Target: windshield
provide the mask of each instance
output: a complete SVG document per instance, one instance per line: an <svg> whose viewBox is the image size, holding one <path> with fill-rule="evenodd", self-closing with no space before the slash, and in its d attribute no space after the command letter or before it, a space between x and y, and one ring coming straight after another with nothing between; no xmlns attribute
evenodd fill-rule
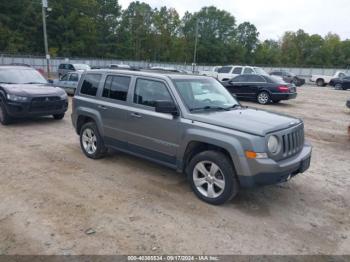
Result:
<svg viewBox="0 0 350 262"><path fill-rule="evenodd" d="M74 68L77 70L90 70L91 69L89 65L83 64L74 64Z"/></svg>
<svg viewBox="0 0 350 262"><path fill-rule="evenodd" d="M204 110L211 109L215 110L226 109L232 108L239 105L236 99L227 91L225 87L220 84L217 80L210 78L202 79L198 78L196 79L177 79L173 80L177 89L181 96L187 107L190 111L199 110Z"/></svg>
<svg viewBox="0 0 350 262"><path fill-rule="evenodd" d="M23 84L27 83L32 84L43 84L47 83L47 80L36 70L30 68L26 69L20 68L12 68L10 69L0 69L0 82L2 83L15 84Z"/></svg>
<svg viewBox="0 0 350 262"><path fill-rule="evenodd" d="M256 74L263 75L268 75L268 73L264 70L262 68L256 67L254 69L256 73Z"/></svg>

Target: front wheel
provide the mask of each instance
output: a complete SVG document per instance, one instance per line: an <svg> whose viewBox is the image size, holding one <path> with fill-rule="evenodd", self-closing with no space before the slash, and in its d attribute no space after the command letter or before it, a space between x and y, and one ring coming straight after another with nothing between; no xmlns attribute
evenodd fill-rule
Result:
<svg viewBox="0 0 350 262"><path fill-rule="evenodd" d="M64 118L65 114L66 113L61 113L63 114L54 114L53 117L55 120L62 120Z"/></svg>
<svg viewBox="0 0 350 262"><path fill-rule="evenodd" d="M326 84L325 83L323 79L318 79L316 82L317 86L322 87Z"/></svg>
<svg viewBox="0 0 350 262"><path fill-rule="evenodd" d="M257 101L258 103L263 105L268 104L270 100L270 96L268 92L264 91L262 92L260 92L257 97Z"/></svg>
<svg viewBox="0 0 350 262"><path fill-rule="evenodd" d="M7 112L5 107L0 101L0 123L3 125L7 125L9 124L11 119L10 118L10 117Z"/></svg>
<svg viewBox="0 0 350 262"><path fill-rule="evenodd" d="M239 190L239 186L235 171L230 159L223 153L215 151L205 151L193 157L187 169L187 174L192 188L197 197L210 204L217 205L223 204L236 196Z"/></svg>
<svg viewBox="0 0 350 262"><path fill-rule="evenodd" d="M98 159L103 157L106 153L106 149L104 145L104 142L99 132L95 123L91 122L90 122L83 125L80 132L80 142L81 148L85 155L90 158L94 159Z"/></svg>

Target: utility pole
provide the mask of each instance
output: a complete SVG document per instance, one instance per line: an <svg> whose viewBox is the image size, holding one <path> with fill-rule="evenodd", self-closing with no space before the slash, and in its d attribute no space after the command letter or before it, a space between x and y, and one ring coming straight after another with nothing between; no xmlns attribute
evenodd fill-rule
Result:
<svg viewBox="0 0 350 262"><path fill-rule="evenodd" d="M43 25L44 43L45 48L45 52L47 68L47 76L49 80L50 78L50 55L48 49L47 28L46 30L46 10L48 7L48 0L42 0L42 9Z"/></svg>
<svg viewBox="0 0 350 262"><path fill-rule="evenodd" d="M193 57L192 70L194 73L196 65L197 52L198 36L198 29L199 19L197 18L196 22L195 37L195 41L194 52Z"/></svg>

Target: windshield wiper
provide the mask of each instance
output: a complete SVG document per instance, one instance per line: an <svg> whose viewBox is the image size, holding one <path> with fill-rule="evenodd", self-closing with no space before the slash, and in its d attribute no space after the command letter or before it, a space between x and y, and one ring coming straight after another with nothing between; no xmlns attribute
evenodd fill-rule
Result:
<svg viewBox="0 0 350 262"><path fill-rule="evenodd" d="M206 107L202 107L194 108L190 109L191 112L205 110L220 110L229 111L229 109L224 107L214 106L204 106Z"/></svg>
<svg viewBox="0 0 350 262"><path fill-rule="evenodd" d="M243 107L239 104L235 104L229 107L225 108L227 110L234 109L239 107L239 108Z"/></svg>

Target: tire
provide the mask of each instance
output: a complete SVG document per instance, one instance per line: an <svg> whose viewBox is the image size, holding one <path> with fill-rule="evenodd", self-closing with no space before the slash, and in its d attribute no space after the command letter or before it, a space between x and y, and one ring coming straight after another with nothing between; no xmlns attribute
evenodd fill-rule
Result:
<svg viewBox="0 0 350 262"><path fill-rule="evenodd" d="M198 198L212 205L220 205L234 198L237 194L239 190L239 185L234 168L230 159L223 153L216 151L205 151L194 156L191 160L186 170L187 175L191 186L194 192ZM213 190L209 190L210 187ZM203 170L202 172L198 170Z"/></svg>
<svg viewBox="0 0 350 262"><path fill-rule="evenodd" d="M66 113L61 113L63 114L57 114L53 115L53 118L56 120L62 120L64 118L65 114Z"/></svg>
<svg viewBox="0 0 350 262"><path fill-rule="evenodd" d="M10 116L9 116L3 103L1 101L0 103L0 122L2 125L6 125L10 124L11 120Z"/></svg>
<svg viewBox="0 0 350 262"><path fill-rule="evenodd" d="M104 157L107 150L104 144L103 138L101 136L95 123L91 122L87 122L89 123L84 124L81 129L80 132L80 142L81 148L84 153L88 158L95 159L99 159Z"/></svg>
<svg viewBox="0 0 350 262"><path fill-rule="evenodd" d="M322 87L326 84L325 83L323 79L317 79L316 84L318 85L316 86Z"/></svg>
<svg viewBox="0 0 350 262"><path fill-rule="evenodd" d="M269 103L271 99L270 96L270 94L268 92L264 91L260 92L257 96L257 102L260 104L265 105Z"/></svg>
<svg viewBox="0 0 350 262"><path fill-rule="evenodd" d="M340 89L338 90L342 89L342 85L339 83L335 84L334 87L336 89Z"/></svg>

